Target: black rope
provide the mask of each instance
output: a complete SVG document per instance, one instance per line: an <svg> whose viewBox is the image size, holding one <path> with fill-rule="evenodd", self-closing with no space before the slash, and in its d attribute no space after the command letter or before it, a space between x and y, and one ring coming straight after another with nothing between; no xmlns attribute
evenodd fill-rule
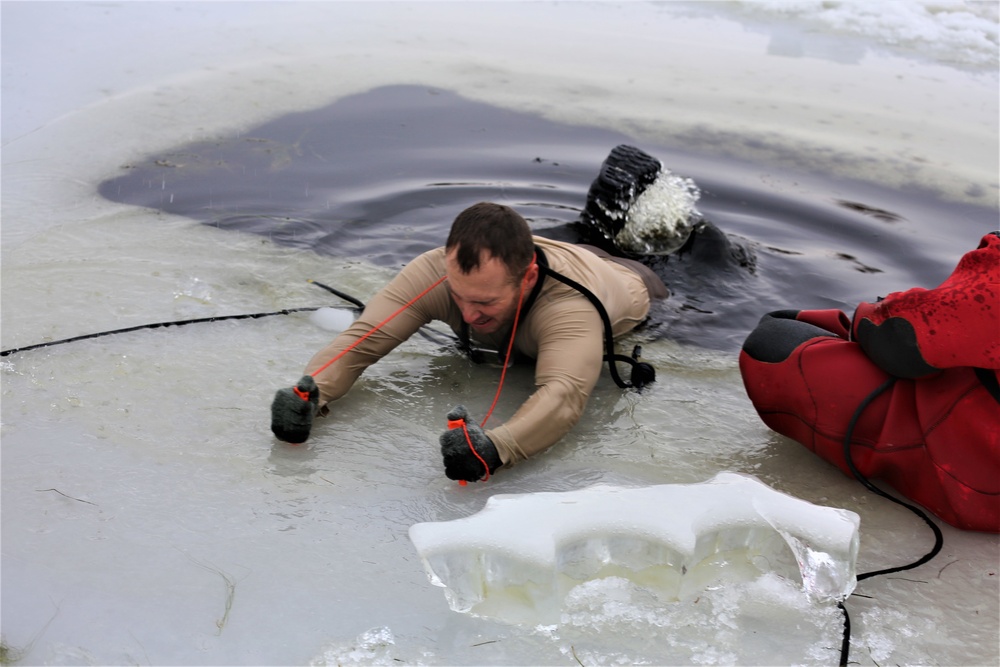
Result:
<svg viewBox="0 0 1000 667"><path fill-rule="evenodd" d="M328 291L350 303L354 304L359 310L364 310L365 304L354 297L329 286L311 279L308 282Z"/></svg>
<svg viewBox="0 0 1000 667"><path fill-rule="evenodd" d="M219 316L145 324L113 330L81 335L69 338L0 351L0 357L41 348L145 329L152 329L200 323L216 322L228 320L253 319L278 315L287 315L298 312L307 312L319 310L324 307L299 307L270 312ZM450 339L447 334L426 326L416 332L431 342L442 346L452 344L457 337ZM307 281L335 295L356 306L356 312L364 311L365 304L357 298L314 280Z"/></svg>
<svg viewBox="0 0 1000 667"><path fill-rule="evenodd" d="M0 357L16 353L83 340L124 333L145 329L150 329L191 324L240 319L253 319L277 315L286 315L296 312L312 311L319 310L319 307L303 307L271 312L220 316L145 324L107 331L81 335L69 338L0 351Z"/></svg>
<svg viewBox="0 0 1000 667"><path fill-rule="evenodd" d="M288 315L292 313L314 311L318 310L322 307L300 307L271 312L218 316L144 324L107 331L81 335L69 338L0 351L0 357L2 357L21 352L106 336L130 332L139 330L201 323L216 322L228 320L253 319L279 315ZM361 311L366 305L358 299L326 285L313 280L308 281L357 306Z"/></svg>
<svg viewBox="0 0 1000 667"><path fill-rule="evenodd" d="M943 545L943 536L939 527L919 508L894 497L875 486L857 469L852 459L850 447L854 429L864 410L880 395L890 388L896 381L896 377L890 377L877 387L859 404L852 417L845 435L844 444L844 455L848 466L855 477L869 490L912 511L929 525L935 536L935 543L933 548L921 558L909 564L860 574L856 578L859 582L870 577L912 569L926 563L939 553ZM846 667L849 659L851 627L849 613L842 600L837 606L844 612L844 629L840 657L840 667Z"/></svg>
<svg viewBox="0 0 1000 667"><path fill-rule="evenodd" d="M850 647L850 642L851 626L849 614L843 601L838 601L837 605L842 610L844 617L844 631L841 646L839 666L846 667L848 659Z"/></svg>

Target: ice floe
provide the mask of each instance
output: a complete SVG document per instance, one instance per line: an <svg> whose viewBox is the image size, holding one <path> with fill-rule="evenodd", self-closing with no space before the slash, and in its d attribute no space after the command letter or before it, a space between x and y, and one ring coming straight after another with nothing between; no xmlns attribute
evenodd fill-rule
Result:
<svg viewBox="0 0 1000 667"><path fill-rule="evenodd" d="M774 490L749 475L724 472L703 483L624 488L601 484L574 491L494 495L479 513L453 521L415 523L408 534L421 557L431 583L443 587L450 609L513 622L543 622L558 618L564 600L573 588L589 581L610 577L623 578L649 590L663 600L682 600L726 581L746 581L769 572L798 582L809 600L823 602L845 599L855 588L860 518L851 511L816 505Z"/></svg>

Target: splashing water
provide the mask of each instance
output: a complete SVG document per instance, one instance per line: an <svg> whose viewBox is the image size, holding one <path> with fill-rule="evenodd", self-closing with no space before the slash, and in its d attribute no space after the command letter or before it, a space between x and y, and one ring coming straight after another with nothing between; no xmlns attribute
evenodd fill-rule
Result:
<svg viewBox="0 0 1000 667"><path fill-rule="evenodd" d="M625 225L615 238L616 244L620 247L636 253L646 255L671 253L683 245L701 214L694 207L701 195L700 190L693 180L676 175L664 168L654 182L638 196L632 206L627 208Z"/></svg>

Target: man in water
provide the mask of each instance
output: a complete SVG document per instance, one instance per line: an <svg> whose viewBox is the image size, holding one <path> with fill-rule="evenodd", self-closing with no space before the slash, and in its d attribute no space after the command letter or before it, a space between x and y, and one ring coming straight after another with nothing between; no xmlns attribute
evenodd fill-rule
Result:
<svg viewBox="0 0 1000 667"><path fill-rule="evenodd" d="M464 407L458 406L448 416L450 428L440 438L446 475L453 480L474 481L487 477L500 467L513 465L553 445L577 423L600 373L606 350L605 329L608 324L614 338L629 332L646 318L652 300L667 297L666 286L650 269L636 261L611 256L598 249L534 237L525 219L510 207L492 203L478 203L459 213L444 247L425 252L411 262L369 302L358 320L313 357L297 387L278 390L272 405L272 431L281 441L303 443L309 436L314 413L328 413L328 404L346 394L362 372L428 323L437 319L449 325L462 341L535 359L536 390L504 425L485 431L470 419ZM584 292L589 291L600 303L595 305ZM607 325L598 307L606 311ZM575 287L563 282L568 277Z"/></svg>

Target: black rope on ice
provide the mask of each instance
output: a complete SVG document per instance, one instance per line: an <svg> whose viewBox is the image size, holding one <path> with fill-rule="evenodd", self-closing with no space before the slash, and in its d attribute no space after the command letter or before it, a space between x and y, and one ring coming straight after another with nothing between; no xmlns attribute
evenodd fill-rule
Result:
<svg viewBox="0 0 1000 667"><path fill-rule="evenodd" d="M287 315L298 312L318 311L321 307L299 307L270 312L219 316L145 324L107 331L81 335L69 338L0 351L0 357L2 357L21 352L106 336L130 332L139 330L201 323L216 322L228 320L253 319L279 315ZM308 281L330 292L363 310L366 305L356 298L316 281Z"/></svg>
<svg viewBox="0 0 1000 667"><path fill-rule="evenodd" d="M896 381L896 377L891 377L875 389L861 402L851 418L844 440L844 456L849 468L855 477L869 490L885 498L910 510L926 522L935 535L935 543L931 550L919 559L909 564L860 574L856 577L859 582L870 577L912 569L926 563L939 553L943 545L943 536L939 527L919 508L892 496L872 484L856 467L851 457L850 446L855 427L862 413L874 399L890 388ZM848 663L850 647L851 625L848 611L842 600L837 604L844 614L844 626L839 665L845 667Z"/></svg>
<svg viewBox="0 0 1000 667"><path fill-rule="evenodd" d="M272 312L208 317L193 319L145 324L113 330L82 335L69 338L0 351L0 357L16 353L111 335L125 333L145 329L152 329L164 327L238 319L253 319L277 315L287 315L295 312L312 311L318 310L320 307L303 307Z"/></svg>

